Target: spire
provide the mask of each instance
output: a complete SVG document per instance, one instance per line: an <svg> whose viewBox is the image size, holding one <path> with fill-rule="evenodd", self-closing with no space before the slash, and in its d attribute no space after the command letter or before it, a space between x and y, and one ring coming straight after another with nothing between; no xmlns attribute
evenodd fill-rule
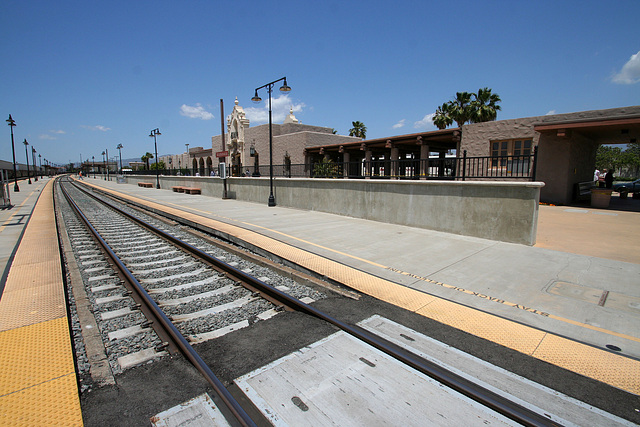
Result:
<svg viewBox="0 0 640 427"><path fill-rule="evenodd" d="M283 123L285 124L290 123L299 123L299 120L294 116L292 106L290 109L290 113L285 119Z"/></svg>

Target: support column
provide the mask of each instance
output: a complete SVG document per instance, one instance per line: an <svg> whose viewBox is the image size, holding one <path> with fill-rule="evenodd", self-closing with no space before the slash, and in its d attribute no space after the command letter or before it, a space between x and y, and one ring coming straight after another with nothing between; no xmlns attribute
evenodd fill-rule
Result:
<svg viewBox="0 0 640 427"><path fill-rule="evenodd" d="M349 152L344 151L343 154L343 177L346 178L349 176L350 164L349 165L350 160L350 156Z"/></svg>
<svg viewBox="0 0 640 427"><path fill-rule="evenodd" d="M372 170L371 164L372 152L371 150L366 150L365 153L365 176L366 180L371 178Z"/></svg>
<svg viewBox="0 0 640 427"><path fill-rule="evenodd" d="M429 170L429 145L424 143L420 144L420 179L427 179Z"/></svg>
<svg viewBox="0 0 640 427"><path fill-rule="evenodd" d="M444 177L444 167L446 155L446 152L440 151L439 154L439 159L438 176L440 177Z"/></svg>

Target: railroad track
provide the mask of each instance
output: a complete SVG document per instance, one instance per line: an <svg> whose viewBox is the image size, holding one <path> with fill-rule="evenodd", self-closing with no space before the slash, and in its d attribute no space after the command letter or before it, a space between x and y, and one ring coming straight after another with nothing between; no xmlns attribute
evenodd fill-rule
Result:
<svg viewBox="0 0 640 427"><path fill-rule="evenodd" d="M180 351L197 367L242 425L254 425L251 419L190 345L219 337L259 321L266 321L284 310L295 310L321 319L466 396L524 425L556 425L547 418L474 384L363 329L351 326L314 308L310 303L325 296L321 292L301 286L266 269L249 265L243 260L227 253L220 253L217 248L186 233L176 232L176 228L138 218L131 209L119 208L67 182L62 182L59 189L76 212L74 216L67 212L65 218L70 238L75 247L76 256L84 268L84 279L96 308L96 318L102 320L99 326L109 354L111 367L116 372ZM98 248L96 241L102 242L102 248ZM101 253L108 253L108 261Z"/></svg>

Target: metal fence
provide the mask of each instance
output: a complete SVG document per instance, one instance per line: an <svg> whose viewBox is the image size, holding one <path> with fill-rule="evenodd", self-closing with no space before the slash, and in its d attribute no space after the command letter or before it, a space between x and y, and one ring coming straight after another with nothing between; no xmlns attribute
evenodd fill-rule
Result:
<svg viewBox="0 0 640 427"><path fill-rule="evenodd" d="M347 162L324 161L305 164L295 164L273 165L273 177L296 178L333 178L366 179L412 179L455 180L478 179L510 179L535 180L536 171L537 149L531 155L511 156L490 156L468 157L465 150L461 157L449 158L378 160ZM270 165L246 166L241 170L236 167L230 172L232 176L270 177ZM183 169L159 170L161 175L211 176L211 169ZM137 174L154 175L155 170L125 172L133 175Z"/></svg>

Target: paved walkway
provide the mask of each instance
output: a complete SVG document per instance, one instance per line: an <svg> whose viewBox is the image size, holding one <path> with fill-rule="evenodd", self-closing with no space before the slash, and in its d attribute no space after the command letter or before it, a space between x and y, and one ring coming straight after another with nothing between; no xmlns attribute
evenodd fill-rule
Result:
<svg viewBox="0 0 640 427"><path fill-rule="evenodd" d="M640 200L635 200L631 198L621 199L614 193L609 209L592 208L587 204L572 206L540 206L536 247L550 249L572 253L640 264Z"/></svg>
<svg viewBox="0 0 640 427"><path fill-rule="evenodd" d="M30 184L26 180L18 181L20 191L16 193L13 192L13 180L9 185L9 192L12 207L4 209L0 209L0 296L7 271L5 271L7 264L13 255L14 251L34 208L43 188L50 179L44 178Z"/></svg>

